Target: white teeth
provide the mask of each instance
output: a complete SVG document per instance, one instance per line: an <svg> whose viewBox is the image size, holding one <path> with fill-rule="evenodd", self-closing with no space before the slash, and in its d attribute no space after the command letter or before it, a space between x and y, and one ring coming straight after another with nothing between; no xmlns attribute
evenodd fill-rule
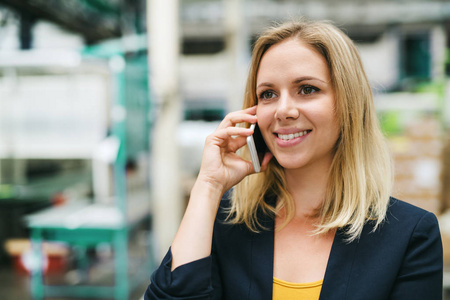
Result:
<svg viewBox="0 0 450 300"><path fill-rule="evenodd" d="M291 140L291 139L299 137L307 134L309 132L307 130L293 134L289 134L285 135L282 134L278 134L278 138L282 139L283 140Z"/></svg>

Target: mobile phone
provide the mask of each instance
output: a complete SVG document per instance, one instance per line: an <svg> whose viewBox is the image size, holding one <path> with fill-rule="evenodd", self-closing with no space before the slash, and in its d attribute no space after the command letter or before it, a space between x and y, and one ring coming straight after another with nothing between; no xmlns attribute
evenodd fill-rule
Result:
<svg viewBox="0 0 450 300"><path fill-rule="evenodd" d="M253 129L254 131L253 135L247 137L247 143L250 153L252 162L255 172L260 172L261 168L262 161L267 150L267 147L265 143L257 123L253 123L255 124L251 124L250 129Z"/></svg>

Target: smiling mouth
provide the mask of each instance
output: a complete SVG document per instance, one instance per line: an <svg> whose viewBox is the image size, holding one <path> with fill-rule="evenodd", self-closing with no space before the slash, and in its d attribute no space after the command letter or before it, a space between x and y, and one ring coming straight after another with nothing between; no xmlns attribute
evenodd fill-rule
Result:
<svg viewBox="0 0 450 300"><path fill-rule="evenodd" d="M306 130L304 131L292 134L277 134L277 137L281 139L286 141L303 136L312 131L310 130Z"/></svg>

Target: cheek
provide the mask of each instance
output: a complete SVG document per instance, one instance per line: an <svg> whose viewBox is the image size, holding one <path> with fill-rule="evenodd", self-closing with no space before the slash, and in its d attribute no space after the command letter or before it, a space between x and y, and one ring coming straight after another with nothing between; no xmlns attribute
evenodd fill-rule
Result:
<svg viewBox="0 0 450 300"><path fill-rule="evenodd" d="M272 112L270 108L266 106L264 107L258 105L256 114L257 116L258 121L258 125L264 138L266 139L270 137L272 133L270 129L273 120L274 112Z"/></svg>
<svg viewBox="0 0 450 300"><path fill-rule="evenodd" d="M270 109L266 106L264 106L258 105L257 108L256 116L257 116L259 127L262 128L269 126L270 123L273 117L273 114Z"/></svg>
<svg viewBox="0 0 450 300"><path fill-rule="evenodd" d="M339 122L338 122L334 106L331 100L328 101L321 106L313 107L315 108L310 110L311 114L310 115L316 120L320 123L324 125L329 129L335 129L339 127Z"/></svg>

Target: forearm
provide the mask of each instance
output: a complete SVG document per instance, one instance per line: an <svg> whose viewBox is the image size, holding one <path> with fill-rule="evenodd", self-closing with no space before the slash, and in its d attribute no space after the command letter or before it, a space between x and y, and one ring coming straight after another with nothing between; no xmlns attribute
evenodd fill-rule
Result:
<svg viewBox="0 0 450 300"><path fill-rule="evenodd" d="M191 192L190 199L186 211L171 247L173 257L171 270L173 270L179 266L205 257L209 256L211 252L212 239L214 223L220 201L224 191L220 188L198 178Z"/></svg>

